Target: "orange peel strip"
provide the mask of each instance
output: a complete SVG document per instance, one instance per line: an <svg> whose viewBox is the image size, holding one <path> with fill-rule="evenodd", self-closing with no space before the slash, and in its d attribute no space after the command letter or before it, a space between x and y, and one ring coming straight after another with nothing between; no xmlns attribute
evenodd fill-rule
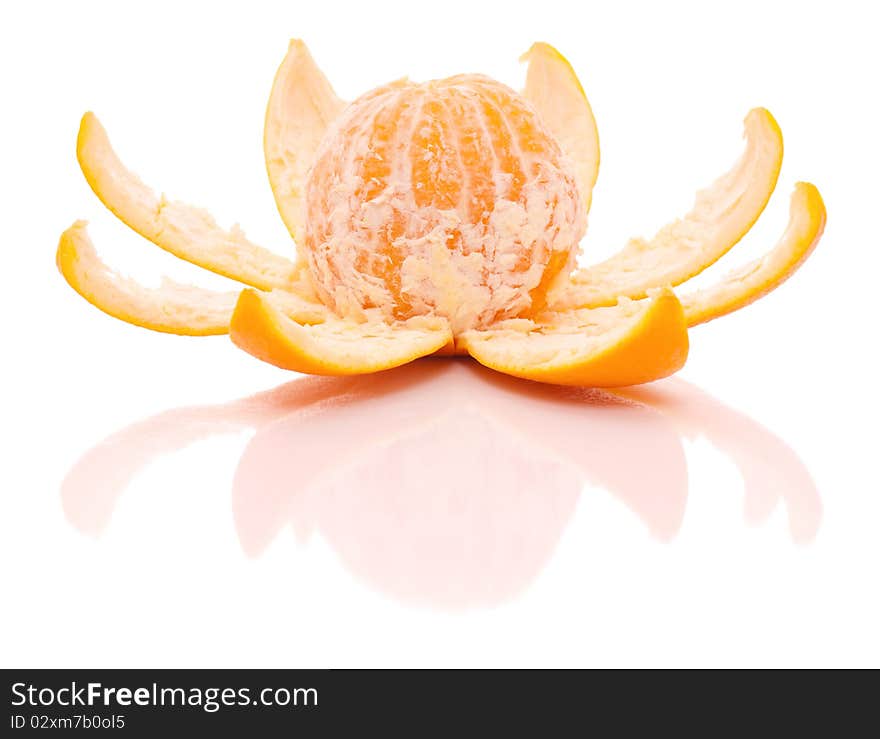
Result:
<svg viewBox="0 0 880 739"><path fill-rule="evenodd" d="M790 277L810 255L820 239L826 222L826 210L818 189L810 183L798 182L791 198L789 222L783 235L775 247L763 257L757 259L730 273L714 286L685 295L681 298L688 326L700 324L735 311L757 300L775 289Z"/></svg>
<svg viewBox="0 0 880 739"><path fill-rule="evenodd" d="M633 239L618 253L602 263L579 270L572 275L573 285L563 287L554 301L554 307L595 307L614 304L620 296L638 299L645 297L651 289L678 285L712 265L735 245L757 221L775 188L782 162L783 144L781 132L775 120L767 110L758 108L751 111L745 119L746 150L732 169L698 194L692 209L686 216L664 227L651 240Z"/></svg>
<svg viewBox="0 0 880 739"><path fill-rule="evenodd" d="M573 68L564 56L548 43L537 42L520 59L528 62L526 83L522 93L534 106L545 124L575 165L575 173L578 189L588 211L591 203L592 191L598 176L600 157L598 130L592 110L582 86Z"/></svg>
<svg viewBox="0 0 880 739"><path fill-rule="evenodd" d="M226 334L240 290L222 292L178 283L165 277L159 288L148 288L118 273L100 259L88 234L86 221L77 221L63 233L59 242L56 258L58 268L70 286L89 302L104 312L128 323L160 332L196 336ZM329 314L325 308L291 292L275 290L270 293L274 303L284 314L301 323L314 324L323 322Z"/></svg>
<svg viewBox="0 0 880 739"><path fill-rule="evenodd" d="M221 228L207 211L179 202L169 201L149 188L132 172L125 167L113 149L105 130L95 115L89 112L82 117L77 143L77 157L85 178L102 203L124 223L161 248L182 259L221 275L260 289L293 289L300 277L300 268L291 261L249 241L238 226L234 226L228 231Z"/></svg>
<svg viewBox="0 0 880 739"><path fill-rule="evenodd" d="M160 332L198 336L224 334L228 332L228 327L238 292L217 292L178 283L166 279L159 288L148 288L114 271L100 260L89 237L85 221L76 221L60 238L56 258L58 268L71 287L89 302L107 314L132 324Z"/></svg>
<svg viewBox="0 0 880 739"><path fill-rule="evenodd" d="M345 104L337 97L328 80L318 68L302 40L293 39L274 79L266 112L264 128L264 153L268 175L278 211L295 242L301 245L304 234L304 185L308 168L312 165L315 152L330 122L338 116Z"/></svg>
<svg viewBox="0 0 880 739"><path fill-rule="evenodd" d="M446 320L421 317L393 325L376 320L363 323L338 319L330 319L318 325L302 325L287 317L270 296L246 288L240 295L232 317L229 334L236 345L256 357L281 368L305 373L323 375L353 375L370 373L392 368L433 353L451 342L451 331Z"/></svg>
<svg viewBox="0 0 880 739"><path fill-rule="evenodd" d="M614 387L646 383L672 374L684 365L688 352L688 337L682 306L671 290L665 289L643 301L621 301L617 306L575 310L544 317L550 323L538 324L520 319L505 322L497 329L465 332L458 340L459 345L481 364L506 374L546 383L599 387Z"/></svg>

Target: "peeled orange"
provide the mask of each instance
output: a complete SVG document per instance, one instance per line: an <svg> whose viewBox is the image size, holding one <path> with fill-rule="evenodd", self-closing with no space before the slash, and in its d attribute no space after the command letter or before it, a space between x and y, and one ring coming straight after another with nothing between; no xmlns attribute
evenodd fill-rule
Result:
<svg viewBox="0 0 880 739"><path fill-rule="evenodd" d="M302 42L294 39L276 75L266 113L264 143L267 171L279 212L299 250L291 261L249 241L237 225L226 231L206 211L156 195L120 162L95 115L84 116L76 151L85 177L104 205L138 233L174 255L249 286L236 296L171 283L152 291L119 276L99 259L80 221L62 236L56 263L72 287L106 313L144 327L181 334L229 333L236 346L285 369L320 374L359 374L386 369L429 354L469 354L484 365L515 376L549 383L614 386L647 382L675 372L686 362L689 327L740 308L781 284L807 257L821 236L826 212L816 187L800 182L793 195L789 228L769 255L730 274L715 286L678 298L672 289L712 265L744 236L765 208L776 185L782 161L782 136L773 115L759 107L746 116L746 150L732 169L698 194L692 210L648 239L633 239L617 255L593 267L576 268L599 165L599 139L593 112L571 65L549 44L536 43L524 57L529 66L522 94L483 75L467 74L421 83L403 80L380 86L348 104L339 99Z"/></svg>

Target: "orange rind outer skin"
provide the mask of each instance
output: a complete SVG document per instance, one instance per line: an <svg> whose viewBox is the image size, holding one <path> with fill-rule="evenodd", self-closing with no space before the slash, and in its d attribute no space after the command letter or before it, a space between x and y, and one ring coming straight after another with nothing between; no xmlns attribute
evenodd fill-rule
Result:
<svg viewBox="0 0 880 739"><path fill-rule="evenodd" d="M790 224L781 242L774 250L780 252L778 260L772 260L775 255L772 251L765 258L754 263L759 279L750 283L743 281L731 290L724 280L719 286L682 297L688 326L693 326L707 322L741 309L769 294L793 275L813 252L823 234L827 218L825 204L819 191L812 183L798 182L792 197ZM743 269L748 280L751 265L746 265Z"/></svg>
<svg viewBox="0 0 880 739"><path fill-rule="evenodd" d="M124 301L117 301L100 296L101 290L95 290L90 286L88 278L84 278L79 266L80 256L80 239L85 238L85 221L77 221L72 227L64 231L60 238L56 253L56 264L60 272L70 286L82 297L92 305L106 314L130 324L163 333L192 336L201 336L222 335L228 333L228 325L221 320L198 325L175 319L173 314L151 316L141 311L127 309Z"/></svg>
<svg viewBox="0 0 880 739"><path fill-rule="evenodd" d="M603 388L620 387L647 383L673 374L683 367L688 355L689 345L686 322L681 304L670 290L666 290L651 300L651 304L620 341L569 366L544 368L540 366L511 366L494 362L476 345L467 346L469 353L481 364L506 374L543 383Z"/></svg>
<svg viewBox="0 0 880 739"><path fill-rule="evenodd" d="M578 184L588 212L592 202L592 192L597 180L601 159L597 126L592 109L584 89L572 65L560 51L546 42L535 42L528 51L521 55L520 62L530 62L537 58L552 61L556 66L556 70L577 93L578 101L581 107L578 124L580 129L571 132L578 148L586 147L577 153L566 151L572 157L576 165ZM524 94L531 99L528 82ZM558 136L563 132L554 126L554 134ZM546 113L543 109L539 107L539 113ZM573 120L569 117L566 122L570 124ZM564 149L568 148L560 141Z"/></svg>
<svg viewBox="0 0 880 739"><path fill-rule="evenodd" d="M620 296L641 300L653 289L666 286L675 287L698 275L730 251L751 229L764 211L776 186L782 164L784 147L781 129L772 114L766 108L754 108L745 118L746 132L754 131L754 156L763 163L756 176L750 169L748 186L740 192L718 223L713 224L709 234L703 237L705 244L688 258L660 265L660 269L645 273L637 262L632 270L625 262L632 253L629 245L605 261L576 271L572 276L573 288L561 291L555 307L560 308L582 307L587 308L614 305ZM668 249L669 244L655 242L663 233L693 219L693 211L667 225L650 239L634 239L650 251ZM731 173L742 167L742 156L730 171L699 192L697 198L713 190L719 182L726 182ZM729 199L738 187L724 196ZM718 232L719 224L724 227Z"/></svg>
<svg viewBox="0 0 880 739"><path fill-rule="evenodd" d="M356 340L352 345L360 344L361 351L336 356L312 336L310 329L292 321L275 308L267 297L251 289L244 289L240 295L230 323L230 337L238 347L260 359L281 368L309 374L337 376L365 374L393 368L435 352L451 342L451 331L447 328L428 332L418 341L400 342L397 352L369 351L367 338ZM320 332L325 323L315 328Z"/></svg>
<svg viewBox="0 0 880 739"><path fill-rule="evenodd" d="M249 241L237 226L229 230L221 229L207 211L175 201L169 201L152 190L124 165L112 146L108 134L94 113L88 111L82 117L77 138L77 158L84 177L96 196L118 219L140 235L174 256L220 275L263 290L282 289L295 290L301 270L295 263Z"/></svg>
<svg viewBox="0 0 880 739"><path fill-rule="evenodd" d="M337 97L330 83L318 67L304 42L299 39L290 39L287 53L275 74L264 118L263 146L265 162L270 185L278 212L295 243L301 248L305 241L304 206L303 200L306 172L314 157L316 149L327 128L347 104ZM284 137L284 112L291 112L290 124L298 144L291 151L291 142ZM284 161L279 149L291 156L295 151L294 161ZM286 99L292 95L295 99L291 111L285 111L285 105L291 105Z"/></svg>

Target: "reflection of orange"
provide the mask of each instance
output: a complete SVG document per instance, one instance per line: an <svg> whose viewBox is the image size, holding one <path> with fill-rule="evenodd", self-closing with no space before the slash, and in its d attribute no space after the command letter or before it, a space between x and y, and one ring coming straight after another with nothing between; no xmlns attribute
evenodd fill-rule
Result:
<svg viewBox="0 0 880 739"><path fill-rule="evenodd" d="M249 428L257 430L238 462L232 486L232 514L242 549L250 556L260 556L288 525L302 538L314 532L332 547L347 569L378 590L401 600L451 608L496 603L525 590L549 560L587 486L609 493L662 541L674 539L683 522L689 484L682 437L700 433L727 455L743 474L747 514L752 524L767 516L781 497L785 501L794 540L808 543L816 534L821 518L821 503L808 471L788 445L758 424L681 381L668 381L648 390L618 393L523 383L458 361L418 363L365 378L305 378L262 394L223 405L169 411L118 432L85 454L70 471L61 488L65 515L81 531L97 535L108 524L116 498L136 471L155 457L212 434Z"/></svg>
<svg viewBox="0 0 880 739"><path fill-rule="evenodd" d="M344 314L356 309L380 308L395 318L406 318L433 310L451 318L456 329L486 326L497 319L527 314L533 302L540 305L554 277L573 264L573 251L585 230L585 209L577 191L573 168L528 101L504 85L481 75L463 75L416 85L404 79L366 94L346 109L325 138L306 183L306 254L323 300ZM440 284L445 274L450 283Z"/></svg>
<svg viewBox="0 0 880 739"><path fill-rule="evenodd" d="M741 412L725 407L709 395L679 380L672 379L654 388L630 388L617 392L631 399L648 404L668 417L685 437L705 437L732 460L742 476L745 490L745 519L754 525L767 519L781 498L785 501L792 540L802 544L810 543L817 534L822 514L822 505L809 472L791 448L780 438Z"/></svg>
<svg viewBox="0 0 880 739"><path fill-rule="evenodd" d="M302 536L315 532L327 541L351 571L378 590L400 600L449 608L497 603L521 592L548 562L575 509L585 483L610 492L662 540L671 540L681 525L687 497L687 471L680 438L663 415L642 404L628 403L604 391L566 390L497 379L485 370L457 362L434 367L414 366L385 374L371 390L353 392L322 408L299 408L260 428L243 453L233 481L233 512L242 548L253 557L262 553L288 523ZM628 462L634 457L642 461L637 468Z"/></svg>
<svg viewBox="0 0 880 739"><path fill-rule="evenodd" d="M577 505L584 484L576 467L550 454L526 454L511 431L472 409L432 418L405 434L357 455L309 486L300 486L288 479L280 522L289 520L296 532L316 531L333 549L350 572L379 591L402 601L450 608L493 604L512 598L534 581L551 557ZM252 516L256 480L238 473L234 490L238 530L243 545L265 546L267 542L256 538L270 532L246 528L257 522ZM293 423L283 422L285 430L271 435L277 453L294 447Z"/></svg>

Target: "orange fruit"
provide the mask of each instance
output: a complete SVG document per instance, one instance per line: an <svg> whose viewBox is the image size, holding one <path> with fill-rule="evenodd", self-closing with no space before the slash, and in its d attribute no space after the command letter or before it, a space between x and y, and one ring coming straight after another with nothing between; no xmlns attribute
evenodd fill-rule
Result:
<svg viewBox="0 0 880 739"><path fill-rule="evenodd" d="M758 107L746 117L746 151L728 172L697 194L692 210L648 239L632 239L619 253L594 266L574 271L599 166L599 136L591 108L571 65L550 45L537 42L524 57L529 64L523 95L485 76L469 74L418 84L405 79L377 88L349 104L339 99L302 42L294 39L276 75L265 117L264 154L276 206L298 249L296 263L250 242L238 227L222 229L206 211L157 195L119 161L102 126L92 114L84 115L77 144L79 164L94 192L119 219L169 253L251 287L235 295L169 283L151 290L117 274L99 259L80 221L63 234L56 264L70 285L94 305L119 319L159 331L199 335L228 332L236 346L278 367L317 374L359 374L384 370L429 354L469 354L482 364L510 375L548 383L611 386L648 382L679 370L688 354L688 327L739 309L777 287L801 265L823 234L825 207L815 186L799 182L792 199L788 228L774 249L708 288L678 298L672 290L725 256L759 218L775 187L784 153L781 132L770 112Z"/></svg>
<svg viewBox="0 0 880 739"><path fill-rule="evenodd" d="M448 318L455 333L471 328L483 328L506 318L528 316L544 304L548 288L561 273L572 268L586 223L586 211L578 193L573 167L530 103L511 89L482 75L462 75L420 84L404 80L371 91L349 105L325 135L305 185L305 253L316 288L323 301L343 316L358 316L376 308L387 321L431 314Z"/></svg>

